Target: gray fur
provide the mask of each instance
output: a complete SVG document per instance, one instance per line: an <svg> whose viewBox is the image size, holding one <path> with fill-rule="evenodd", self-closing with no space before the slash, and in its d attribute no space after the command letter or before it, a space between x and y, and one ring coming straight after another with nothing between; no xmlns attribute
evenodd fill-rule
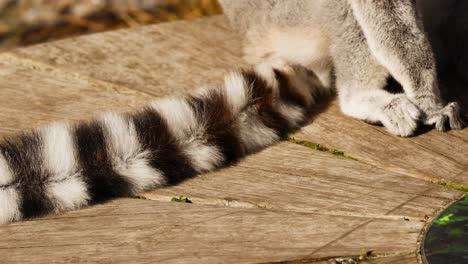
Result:
<svg viewBox="0 0 468 264"><path fill-rule="evenodd" d="M465 76L468 60L468 55L450 54L446 51L448 47L456 45L459 50L465 42L459 35L468 32L468 19L455 17L463 17L461 10L468 10L468 1L452 0L378 0L219 0L235 28L245 36L245 56L251 63L271 57L280 57L306 66L315 71L325 87L336 88L343 113L372 123L381 123L391 132L400 136L410 136L414 134L419 122L434 126L439 130L444 130L446 122L453 129L463 128L459 105L455 103L446 104L441 97L438 74L442 68L454 62L459 72ZM393 94L384 90L388 77L392 77L402 85L405 94ZM449 26L457 38L441 38Z"/></svg>

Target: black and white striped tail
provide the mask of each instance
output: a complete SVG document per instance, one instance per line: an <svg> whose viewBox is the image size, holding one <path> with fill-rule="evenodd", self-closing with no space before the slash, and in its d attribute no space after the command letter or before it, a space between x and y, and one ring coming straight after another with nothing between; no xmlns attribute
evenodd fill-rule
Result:
<svg viewBox="0 0 468 264"><path fill-rule="evenodd" d="M164 98L156 100L137 113L123 114L107 114L97 120L75 125L56 123L4 141L0 145L0 224L54 212L74 209L113 198L132 195L143 191L177 183L192 176L231 164L247 154L257 151L276 142L308 120L308 115L321 86L315 75L300 67L277 62L274 68L270 62L259 65L253 70L228 74L222 87L203 89L183 98Z"/></svg>

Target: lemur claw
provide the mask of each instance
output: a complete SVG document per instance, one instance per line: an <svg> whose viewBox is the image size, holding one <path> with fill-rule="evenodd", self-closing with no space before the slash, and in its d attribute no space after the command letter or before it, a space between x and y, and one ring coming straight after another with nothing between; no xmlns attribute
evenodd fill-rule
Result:
<svg viewBox="0 0 468 264"><path fill-rule="evenodd" d="M455 102L451 102L441 109L437 111L426 116L424 123L427 125L435 125L435 128L440 131L445 131L449 128L453 130L463 129L466 125L462 118L459 104ZM446 127L448 123L449 127Z"/></svg>

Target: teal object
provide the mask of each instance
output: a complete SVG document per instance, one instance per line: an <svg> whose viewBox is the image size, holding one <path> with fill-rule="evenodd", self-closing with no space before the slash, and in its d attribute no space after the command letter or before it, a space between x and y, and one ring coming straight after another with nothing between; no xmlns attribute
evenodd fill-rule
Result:
<svg viewBox="0 0 468 264"><path fill-rule="evenodd" d="M441 213L439 217L433 221L426 234L424 239L422 251L423 257L428 264L468 264L468 196L465 196L464 198L454 203Z"/></svg>

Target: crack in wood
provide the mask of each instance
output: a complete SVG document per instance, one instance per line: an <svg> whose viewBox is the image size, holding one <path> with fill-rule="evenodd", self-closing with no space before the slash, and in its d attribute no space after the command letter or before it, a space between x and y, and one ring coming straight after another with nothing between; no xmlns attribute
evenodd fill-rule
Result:
<svg viewBox="0 0 468 264"><path fill-rule="evenodd" d="M366 218L401 221L404 216L409 221L424 221L424 218L411 217L400 215L377 214L358 212L358 213L333 210L310 209L296 210L289 208L283 208L267 203L269 202L259 204L231 199L203 198L190 196L190 199L193 203L193 205L203 205L225 207L249 209L262 209L274 212L287 212L305 215L311 214L316 215L341 216L349 217ZM143 196L148 200L162 202L169 202L173 196L153 194L147 194Z"/></svg>
<svg viewBox="0 0 468 264"><path fill-rule="evenodd" d="M322 263L325 261L333 261L329 263L334 263L335 259L358 259L361 255L332 255L334 256L329 256L317 258L302 258L289 260L285 260L272 262L260 262L254 264L298 264L315 263L319 262ZM415 255L416 259L416 251L403 251L400 252L381 253L367 257L363 260L371 260L369 261L387 258L400 257L405 257Z"/></svg>

